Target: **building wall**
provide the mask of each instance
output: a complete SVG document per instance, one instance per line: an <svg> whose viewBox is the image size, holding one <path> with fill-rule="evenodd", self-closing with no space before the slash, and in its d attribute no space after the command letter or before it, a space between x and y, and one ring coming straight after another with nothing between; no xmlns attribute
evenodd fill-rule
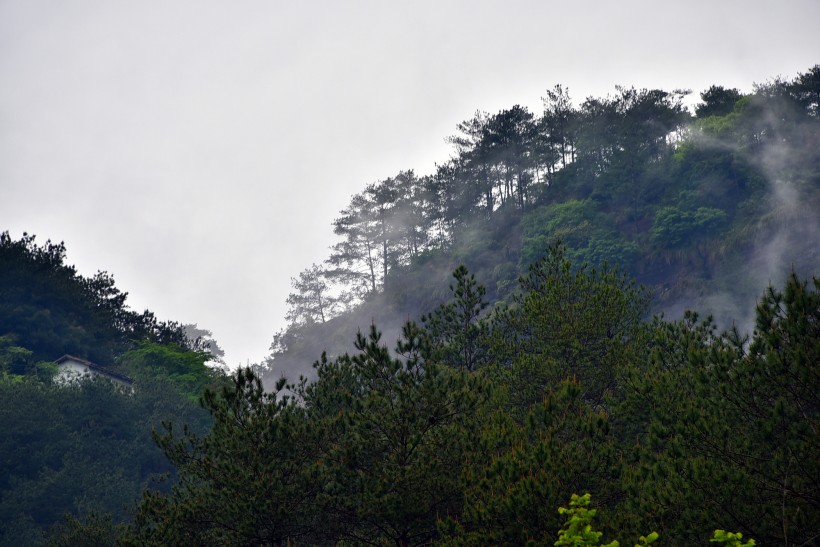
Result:
<svg viewBox="0 0 820 547"><path fill-rule="evenodd" d="M55 377L55 381L62 384L69 383L80 380L83 376L93 377L97 373L92 372L87 365L74 361L63 361L58 366L58 372Z"/></svg>
<svg viewBox="0 0 820 547"><path fill-rule="evenodd" d="M119 379L100 372L89 367L87 364L71 360L67 360L58 364L58 371L55 377L54 381L59 384L67 384L80 381L84 378L93 378L101 376L110 380L117 384L131 390L134 388L130 384Z"/></svg>

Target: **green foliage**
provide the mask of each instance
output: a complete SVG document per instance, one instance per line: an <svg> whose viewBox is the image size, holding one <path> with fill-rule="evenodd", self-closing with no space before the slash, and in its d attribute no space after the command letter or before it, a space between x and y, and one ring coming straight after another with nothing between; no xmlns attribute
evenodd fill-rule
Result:
<svg viewBox="0 0 820 547"><path fill-rule="evenodd" d="M820 506L816 501L820 492L817 478L820 474L820 463L815 456L820 445L820 400L818 396L820 352L820 278L802 281L792 272L782 293L770 286L757 307L756 328L747 354L736 348L731 335L727 341L728 348L713 354L709 380L717 390L715 415L722 422L734 424L743 434L734 436L733 446L710 446L705 452L755 486L744 505L746 517L739 521L762 542L794 542L799 544L810 540L809 530L820 530ZM778 510L760 510L763 506Z"/></svg>
<svg viewBox="0 0 820 547"><path fill-rule="evenodd" d="M820 360L818 343L820 315L817 278L811 285L791 276L783 293L770 288L758 307L757 328L750 343L733 330L718 336L708 323L698 324L694 316L679 324L657 324L651 345L651 360L642 368L636 369L626 378L627 394L616 428L626 439L635 439L628 453L632 454L623 474L625 491L629 494L628 513L643 516L634 526L653 526L665 536L689 543L706 533L714 521L732 521L745 532L768 544L809 542L820 528L816 477L820 475L815 454L820 443L818 436L817 364Z"/></svg>
<svg viewBox="0 0 820 547"><path fill-rule="evenodd" d="M572 200L535 209L526 215L522 221L524 231L521 256L521 266L528 266L544 258L550 247L557 240L566 246L566 255L575 264L589 263L594 266L613 265L630 266L639 254L639 248L637 244L619 235L608 216L601 213L591 199L584 200Z"/></svg>
<svg viewBox="0 0 820 547"><path fill-rule="evenodd" d="M146 493L135 527L119 539L127 544L337 543L484 545L600 545L602 534L638 537L636 545L653 545L661 535L673 544L699 544L718 522L730 521L764 543L809 542L817 527L812 478L818 474L812 458L816 445L816 373L811 365L817 362L818 289L792 277L783 294L770 289L759 308L758 329L750 345L733 332L718 335L712 323L690 312L682 321L641 324L642 294L620 277L572 267L557 248L521 282L528 291L513 303L521 323L499 322L496 329L524 326L513 346L533 353L507 353L510 361L474 371L437 365L423 358L429 338L419 326L409 322L394 355L382 344L375 328L356 339L357 353L317 362L318 381L289 387L296 399L284 396L282 379L275 394L265 394L253 372L240 370L229 389L207 393L203 400L216 425L205 438L170 426L156 439L179 471L180 483L171 494ZM602 509L602 532L593 529L589 497L576 497L560 514L550 509L582 490L594 491ZM566 370L534 367L553 351L555 367L564 361L596 363L567 380ZM558 310L553 316L574 318L566 330L560 321L538 333L545 310ZM717 541L741 540L737 534L717 534ZM523 370L537 371L538 376L522 377Z"/></svg>
<svg viewBox="0 0 820 547"><path fill-rule="evenodd" d="M124 530L122 525L116 525L112 520L111 516L102 514L92 511L86 518L81 520L70 514L66 514L61 522L53 527L49 532L45 547L109 547L115 544Z"/></svg>
<svg viewBox="0 0 820 547"><path fill-rule="evenodd" d="M520 280L521 293L515 296L511 305L497 314L493 322L493 354L498 363L509 367L513 397L517 404L524 407L539 400L547 390L568 378L577 380L584 392L584 398L596 404L602 403L606 395L614 390L617 370L628 358L647 303L645 293L616 270L591 268L585 264L575 268L565 255L565 247L555 244L544 259L530 267L528 274Z"/></svg>
<svg viewBox="0 0 820 547"><path fill-rule="evenodd" d="M696 106L695 111L697 118L703 118L713 116L723 116L730 113L733 109L736 102L742 98L741 94L736 88L728 89L721 86L717 86L713 85L701 94L702 103Z"/></svg>
<svg viewBox="0 0 820 547"><path fill-rule="evenodd" d="M170 417L188 422L194 431L202 431L207 421L192 403L206 384L220 379L203 364L209 355L184 349L189 342L179 324L158 322L149 310L139 315L125 307L126 294L117 289L111 276L103 271L88 279L65 263L66 251L64 244L36 245L34 236L25 235L15 242L6 231L0 235L0 424L0 523L0 545L41 545L46 539L46 530L68 514L63 525L56 528L49 540L54 544L110 544L118 524L133 517L133 506L149 482L173 471L151 439L151 429ZM136 391L125 394L102 379L90 379L70 385L51 383L58 368L52 360L66 353L90 358L139 379ZM137 348L124 356L120 355L141 341Z"/></svg>
<svg viewBox="0 0 820 547"><path fill-rule="evenodd" d="M559 542L598 544L603 534L633 537L650 528L674 545L701 544L717 522L728 522L764 544L812 544L820 529L818 505L818 285L791 277L782 293L770 288L759 307L755 334L748 340L689 313L680 321L641 322L648 306L644 292L604 263L618 264L658 287L666 305L693 287L706 293L714 275L736 301L751 277L728 264L751 264L755 242L783 240L784 259L816 271L813 226L818 195L818 67L792 80L760 84L749 97L714 86L704 93L693 124L680 103L684 93L618 88L615 95L574 105L563 87L548 92L543 119L517 106L460 123L455 156L426 178L406 171L357 193L333 225L341 241L332 248L328 270L312 268L296 282L289 327L276 339L277 365L283 356L309 364L318 353L313 342L345 339L361 324L417 316L432 308L424 329L409 322L394 354L382 345L375 329L358 339L352 356L339 344L316 365L318 380L264 393L256 375L243 370L226 384L177 325L128 310L109 273L84 278L65 262L65 246L0 235L0 493L0 545L38 545L64 512L73 513L50 534L54 544L120 541L127 544L442 543L455 545L550 544L564 522L553 509L577 491L594 491L603 533L592 530L593 508L574 497ZM63 388L50 385L51 360L68 352L136 376L138 389L128 397L99 381ZM176 468L180 482L146 492L135 523L124 532L119 525L133 516L128 507L154 476ZM465 268L456 271L450 302L444 304L448 272L462 261L488 285L486 291ZM169 461L147 439L151 426L171 417L192 427L169 426L154 437ZM190 404L208 386L203 404L215 426L205 434L205 420ZM717 531L712 541L742 545L742 535ZM516 294L511 276L531 265ZM497 298L506 299L485 319L483 309ZM353 312L335 315L334 303ZM559 237L567 247L549 247Z"/></svg>
<svg viewBox="0 0 820 547"><path fill-rule="evenodd" d="M142 342L134 349L123 354L117 361L117 368L124 370L138 381L145 379L152 381L163 381L174 387L180 393L196 403L206 387L214 387L224 381L222 370L206 366L211 356L205 351L192 351L176 345L163 345L151 342Z"/></svg>
<svg viewBox="0 0 820 547"><path fill-rule="evenodd" d="M18 241L12 240L7 231L0 234L0 335L12 334L20 345L32 351L34 361L53 360L64 354L71 354L102 363L111 362L115 355L127 349L133 340L150 340L161 343L172 342L185 346L186 340L181 326L172 322L161 323L148 311L138 315L125 306L127 295L115 287L113 277L105 272L99 272L90 279L80 276L74 267L66 264L66 248L63 243L55 244L48 241L40 247L35 241L35 236L26 234Z"/></svg>
<svg viewBox="0 0 820 547"><path fill-rule="evenodd" d="M562 507L558 510L561 515L568 515L568 519L559 533L558 539L554 544L555 546L594 547L619 547L620 543L616 540L604 545L598 543L602 533L595 531L592 527L592 521L597 512L595 509L588 509L592 495L588 493L582 496L572 495L569 509ZM757 543L752 539L745 543L741 542L743 534L728 532L718 529L714 533L710 542L724 544L730 547L754 547ZM641 537L635 547L650 545L658 540L660 536L656 531Z"/></svg>
<svg viewBox="0 0 820 547"><path fill-rule="evenodd" d="M69 386L60 386L40 381L35 375L0 379L0 455L0 523L0 546L41 545L47 529L59 522L66 512L82 519L91 513L108 514L116 524L133 518L133 506L146 486L161 475L173 473L173 469L151 439L151 429L167 419L186 421L194 431L202 431L207 422L198 408L159 382L142 381L134 394L125 395L104 380L90 380Z"/></svg>
<svg viewBox="0 0 820 547"><path fill-rule="evenodd" d="M475 370L479 364L486 360L486 356L481 354L481 348L486 346L487 327L486 322L480 320L482 312L488 304L485 300L486 289L477 283L474 275L470 275L466 267L460 265L453 274L457 284L449 286L453 297L452 302L442 304L430 314L422 317L427 334L426 339L429 345L425 348L425 357L435 362L470 371Z"/></svg>
<svg viewBox="0 0 820 547"><path fill-rule="evenodd" d="M548 544L554 532L561 524L553 508L579 488L592 487L602 493L608 490L615 472L613 446L608 433L608 423L604 413L593 409L582 400L579 386L567 381L544 397L543 401L531 406L523 423L518 422L508 413L500 410L485 420L478 443L469 456L470 465L464 471L464 493L466 501L462 515L441 523L447 544L485 545L492 544L521 545L529 543Z"/></svg>
<svg viewBox="0 0 820 547"><path fill-rule="evenodd" d="M751 539L744 543L741 541L743 537L742 533L733 533L718 529L714 533L713 538L709 540L712 543L717 543L724 544L728 547L754 547L756 544L755 540Z"/></svg>
<svg viewBox="0 0 820 547"><path fill-rule="evenodd" d="M207 435L201 436L186 426L180 432L169 422L164 422L164 431L154 434L156 442L176 468L179 478L170 495L154 491L146 492L139 507L135 526L125 537L124 544L151 545L281 544L289 538L294 541L304 536L308 521L316 516L310 505L317 484L308 481L315 469L310 433L304 426L303 411L280 393L265 393L258 378L248 369L240 369L229 384L219 391L207 390L201 402L213 419L213 427Z"/></svg>
<svg viewBox="0 0 820 547"><path fill-rule="evenodd" d="M57 373L58 367L54 362L46 361L35 362L32 357L34 352L28 349L14 345L15 335L0 336L0 381L21 382L30 379L36 379L43 382L50 382Z"/></svg>
<svg viewBox="0 0 820 547"><path fill-rule="evenodd" d="M651 232L654 242L663 247L675 248L690 245L695 241L705 238L713 238L720 235L722 227L726 225L727 214L718 208L700 207L693 211L681 210L675 207L663 207L657 211Z"/></svg>
<svg viewBox="0 0 820 547"><path fill-rule="evenodd" d="M147 493L139 509L137 521L125 543L146 544L224 544L356 541L427 542L436 537L436 518L443 512L458 510L461 500L458 477L470 438L471 419L480 401L481 383L464 372L421 362L418 328L408 324L400 350L407 356L404 360L392 357L373 328L368 338L359 335L356 344L359 353L317 363L318 382L291 386L296 399L284 395L285 381L280 382L275 393L264 393L258 377L249 370L240 370L222 392L207 390L202 402L215 421L212 431L203 438L185 429L179 434L171 424L155 439L178 470L180 481L171 494Z"/></svg>
<svg viewBox="0 0 820 547"><path fill-rule="evenodd" d="M369 295L334 318L334 325L323 328L305 324L286 333L293 360L276 346L276 357L283 368L308 372L309 364L323 348L336 355L349 350L349 334L373 321L397 329L406 320L430 311L448 297L439 281L462 262L487 286L487 301L507 300L516 283L514 277L539 260L558 237L567 245L566 256L575 263L617 265L654 291L653 311L679 309L683 300L701 308L710 293L721 291L735 302L749 302L757 296L759 268L742 267L761 256L756 249L782 239L783 264L792 264L803 273L817 269L809 232L819 203L817 138L820 133L816 105L817 71L815 67L791 80L760 85L747 97L736 97L736 91L715 86L703 93L697 119L691 121L681 102L686 92L619 88L614 95L573 104L565 87L558 86L546 93L541 119L516 106L494 114L481 112L459 125L452 139L454 156L428 176L418 177L403 173L370 185L354 197L334 224L342 240L331 252L333 294ZM718 316L721 324L733 318ZM793 191L784 203L779 198Z"/></svg>
<svg viewBox="0 0 820 547"><path fill-rule="evenodd" d="M559 532L558 539L554 544L556 547L565 546L577 547L596 546L603 533L594 531L592 527L592 520L598 511L588 508L592 496L588 493L582 496L573 493L568 508L560 507L558 510L559 514L569 516L563 527ZM615 540L607 544L601 544L600 547L619 547L619 542Z"/></svg>
<svg viewBox="0 0 820 547"><path fill-rule="evenodd" d="M15 345L16 336L12 335L0 336L0 373L2 377L8 379L9 375L24 375L30 372L33 352L25 348Z"/></svg>
<svg viewBox="0 0 820 547"><path fill-rule="evenodd" d="M483 397L482 381L462 371L440 366L420 360L413 325L405 327L405 340L398 349L406 358L394 358L380 342L380 336L373 327L367 339L359 333L356 343L357 354L318 363L319 380L304 390L305 405L321 430L320 470L325 481L320 499L325 526L339 539L406 544L426 543L437 536L436 520L442 515L459 511L462 500L459 478L464 459L474 436L475 412Z"/></svg>

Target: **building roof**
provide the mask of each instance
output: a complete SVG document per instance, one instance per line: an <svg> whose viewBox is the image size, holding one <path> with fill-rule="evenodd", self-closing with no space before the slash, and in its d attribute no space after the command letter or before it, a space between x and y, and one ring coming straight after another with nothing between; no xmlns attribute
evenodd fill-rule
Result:
<svg viewBox="0 0 820 547"><path fill-rule="evenodd" d="M67 354L66 354L54 361L58 365L68 361L75 361L87 366L90 369L97 373L102 374L111 378L130 385L134 383L133 379L125 375L109 370L104 367L84 359Z"/></svg>

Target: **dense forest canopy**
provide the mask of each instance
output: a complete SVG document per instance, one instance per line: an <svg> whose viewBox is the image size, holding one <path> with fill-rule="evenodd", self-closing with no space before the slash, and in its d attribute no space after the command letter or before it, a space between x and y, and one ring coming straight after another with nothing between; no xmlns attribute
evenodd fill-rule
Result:
<svg viewBox="0 0 820 547"><path fill-rule="evenodd" d="M559 85L546 91L540 115L516 105L493 114L480 111L456 127L452 156L429 175L418 175L411 169L365 186L332 223L338 241L323 264L313 264L293 279L286 328L275 335L268 361L269 376L313 374L304 364L325 349L335 355L351 350L349 335L375 321L395 339L404 320L429 312L446 298L449 274L463 262L485 286L491 303L508 299L516 286L515 280L556 241L563 241L573 262L617 266L653 291L651 310L680 317L686 308L709 311L723 328L737 323L746 333L752 329L754 303L763 285L783 282L791 268L807 276L817 271L820 222L818 98L820 67L816 66L790 80L779 78L756 86L750 95L715 85L702 92L693 116L683 105L688 90L667 91L618 87L613 95L574 102L566 88Z"/></svg>
<svg viewBox="0 0 820 547"><path fill-rule="evenodd" d="M185 345L187 341L181 325L171 322L159 322L151 312L136 313L126 306L127 295L116 288L113 277L106 272L99 272L90 278L79 275L74 267L65 263L66 246L48 241L42 245L37 244L33 235L24 234L20 240L14 241L6 231L0 234L0 297L0 334L11 336L21 345L32 349L34 360L52 360L64 354L72 354L106 364L127 348L132 341L144 339Z"/></svg>
<svg viewBox="0 0 820 547"><path fill-rule="evenodd" d="M132 311L108 272L85 278L67 264L65 245L0 235L0 545L277 545L296 544L598 545L600 536L638 543L754 545L811 545L820 538L820 291L818 237L820 225L820 64L795 77L757 85L751 94L712 85L691 114L683 104L687 92L618 87L613 95L575 103L562 85L547 90L540 115L518 105L493 114L479 111L455 129L452 156L426 176L407 170L364 187L331 223L338 240L324 263L312 265L293 279L286 329L276 334L268 362L227 375L218 365L219 348L207 330ZM64 385L54 381L54 359L65 353L91 360L136 379L132 394L99 379ZM758 302L753 312L743 309L748 298Z"/></svg>
<svg viewBox="0 0 820 547"><path fill-rule="evenodd" d="M0 233L0 447L0 546L41 545L49 528L60 522L64 514L107 513L112 523L133 519L133 507L146 488L159 486L158 479L175 471L151 438L151 432L165 420L183 420L194 431L204 432L211 420L196 403L204 388L225 381L222 370L206 364L214 359L207 346L207 331L158 320L151 311L135 312L126 306L127 295L117 288L111 275L103 271L86 278L66 263L66 246L48 241L39 246L31 234L14 241L7 232ZM55 360L65 354L90 360L110 371L126 375L135 381L134 393L128 396L103 378L66 385L54 382Z"/></svg>
<svg viewBox="0 0 820 547"><path fill-rule="evenodd" d="M515 303L476 329L470 313L434 312L425 327L410 321L392 352L374 327L356 336L354 352L331 359L325 355L316 363L317 381L288 385L284 379L266 393L256 373L241 369L221 392L207 390L202 400L215 425L205 438L169 425L156 439L179 473L179 485L170 493L146 492L134 525L113 530L92 521L74 522L63 534L94 531L118 534L123 545L244 544L553 545L557 536L574 533L557 509L579 491L592 492L603 533L639 542L655 537L674 545L698 545L714 539L749 537L763 545L809 545L820 532L818 489L820 321L820 278L807 282L791 276L782 291L769 287L758 304L755 334L750 340L734 330L719 334L712 323L690 312L682 321L636 321L645 302L640 289L614 272L572 267L560 245L532 266ZM474 280L459 271L450 304L456 312L476 309ZM467 345L478 358L470 364L462 358ZM568 540L568 545L599 545Z"/></svg>

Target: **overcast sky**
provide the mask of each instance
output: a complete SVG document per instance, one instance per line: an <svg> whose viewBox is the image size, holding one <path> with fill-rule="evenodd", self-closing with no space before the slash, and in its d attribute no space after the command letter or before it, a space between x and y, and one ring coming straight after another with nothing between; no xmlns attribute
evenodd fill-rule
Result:
<svg viewBox="0 0 820 547"><path fill-rule="evenodd" d="M568 86L575 102L613 92L615 84L667 89L690 88L697 94L713 83L750 91L752 84L779 75L790 78L820 61L820 3L816 0L551 1L376 1L0 0L0 227L17 239L25 230L44 240L66 241L69 261L85 276L102 269L112 273L132 308L212 330L232 365L263 360L275 331L283 327L290 279L312 263L324 261L334 240L330 223L354 194L370 183L411 168L426 175L451 152L444 138L478 109L493 113L520 103L539 113L543 92L558 83Z"/></svg>

